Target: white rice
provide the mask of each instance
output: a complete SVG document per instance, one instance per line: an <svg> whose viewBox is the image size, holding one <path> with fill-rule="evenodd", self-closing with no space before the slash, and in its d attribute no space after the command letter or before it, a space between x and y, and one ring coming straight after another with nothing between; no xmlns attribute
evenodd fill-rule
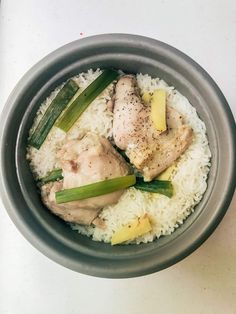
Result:
<svg viewBox="0 0 236 314"><path fill-rule="evenodd" d="M210 159L211 155L206 134L206 128L204 122L200 120L194 107L192 107L188 100L175 89L159 78L152 78L148 75L137 74L137 78L138 84L142 93L160 88L166 90L168 95L168 104L177 110L184 118L185 122L189 124L194 130L194 138L193 142L187 150L179 159L171 179L174 186L175 195L171 198L158 194L143 192L134 188L127 189L122 196L117 204L105 207L100 214L100 218L104 219L106 223L106 229L91 226L89 227L76 224L70 224L73 229L83 234L90 236L97 241L110 242L113 233L136 218L142 216L146 213L150 216L153 228L152 231L136 239L136 243L146 242L150 242L162 235L169 235L179 226L194 209L196 205L201 199L207 187L206 181L210 166ZM113 115L107 108L107 101L111 98L114 85L110 85L88 108L79 119L66 136L72 139L79 137L87 131L93 131L110 139L112 135L112 127ZM56 153L63 144L65 140L65 133L54 126L50 133L39 151L29 146L27 157L30 161L31 168L36 178L45 176L50 171L58 167ZM80 87L79 93L96 78L101 72L99 69L95 71L90 70L86 73L82 73L74 78ZM50 95L42 105L39 110L32 129L34 129L42 115L56 94L60 89L60 87Z"/></svg>

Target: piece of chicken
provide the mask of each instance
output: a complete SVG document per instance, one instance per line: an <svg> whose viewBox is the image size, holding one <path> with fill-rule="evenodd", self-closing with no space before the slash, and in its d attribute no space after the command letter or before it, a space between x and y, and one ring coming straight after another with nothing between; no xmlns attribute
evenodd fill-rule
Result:
<svg viewBox="0 0 236 314"><path fill-rule="evenodd" d="M118 153L111 144L105 137L101 137L94 133L88 133L80 140L69 140L66 142L58 153L58 157L63 174L64 179L59 182L50 183L42 187L42 198L47 207L55 214L59 216L66 221L89 225L93 222L98 224L102 221L95 219L103 207L116 203L124 191L122 190L96 197L61 204L57 204L55 198L55 192L63 189L67 189L77 187L104 180L127 175L129 172L129 167L123 158Z"/></svg>
<svg viewBox="0 0 236 314"><path fill-rule="evenodd" d="M190 126L184 124L182 117L175 109L167 106L167 120L168 130L161 134L155 127L150 117L151 106L144 103L141 99L136 79L133 75L125 75L118 80L115 92L113 124L113 135L115 143L119 148L125 151L131 162L142 174L145 181L150 181L172 164L187 148L191 144L193 136L193 132Z"/></svg>

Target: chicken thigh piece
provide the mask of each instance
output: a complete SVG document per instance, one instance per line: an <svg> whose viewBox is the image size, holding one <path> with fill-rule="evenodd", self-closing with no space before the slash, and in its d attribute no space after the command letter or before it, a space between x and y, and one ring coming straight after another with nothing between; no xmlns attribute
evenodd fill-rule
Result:
<svg viewBox="0 0 236 314"><path fill-rule="evenodd" d="M168 106L167 109L167 120L168 130L161 134L155 127L150 117L151 106L144 103L141 99L136 79L133 75L125 75L119 79L116 86L114 102L113 117L113 135L115 143L119 148L125 151L131 162L142 174L145 181L150 181L172 164L188 147L192 143L193 133L191 127L185 124L180 114L174 109Z"/></svg>
<svg viewBox="0 0 236 314"><path fill-rule="evenodd" d="M99 220L94 221L102 208L117 202L124 191L122 190L107 194L82 200L75 201L62 204L57 204L55 198L55 192L63 189L67 189L77 187L104 180L127 175L129 173L130 169L126 162L118 153L111 144L105 137L101 137L94 133L88 133L80 140L68 140L62 147L58 153L58 157L63 173L64 179L59 182L49 183L42 187L42 199L46 206L54 213L66 221L89 225L93 222L99 223Z"/></svg>

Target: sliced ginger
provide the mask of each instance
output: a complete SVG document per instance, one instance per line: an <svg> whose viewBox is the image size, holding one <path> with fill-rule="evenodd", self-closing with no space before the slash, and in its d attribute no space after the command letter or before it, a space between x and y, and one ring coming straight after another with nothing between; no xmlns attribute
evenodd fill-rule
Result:
<svg viewBox="0 0 236 314"><path fill-rule="evenodd" d="M132 222L131 223L126 225L114 233L111 240L111 244L114 245L122 243L126 241L130 241L152 230L152 226L151 225L150 220L147 214L145 214L145 215L139 218L137 218Z"/></svg>
<svg viewBox="0 0 236 314"><path fill-rule="evenodd" d="M157 89L159 90L155 90L152 97L151 98L151 118L153 122L154 125L158 131L162 132L166 131L167 127L166 118L166 99L167 97L166 92L165 90Z"/></svg>
<svg viewBox="0 0 236 314"><path fill-rule="evenodd" d="M176 169L176 165L174 164L172 165L166 169L161 173L160 173L156 179L159 180L166 181L170 180L170 178L174 170Z"/></svg>

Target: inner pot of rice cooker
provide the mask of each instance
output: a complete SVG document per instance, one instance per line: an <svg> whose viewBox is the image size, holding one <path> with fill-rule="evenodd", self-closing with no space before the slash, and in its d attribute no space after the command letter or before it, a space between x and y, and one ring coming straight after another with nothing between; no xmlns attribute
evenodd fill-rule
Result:
<svg viewBox="0 0 236 314"><path fill-rule="evenodd" d="M78 272L94 276L112 278L123 278L139 276L155 272L171 266L184 258L199 247L212 233L223 217L230 203L235 187L236 176L235 169L235 150L236 136L234 119L226 100L219 88L206 71L190 58L178 50L162 42L146 37L124 34L107 34L89 37L72 42L58 49L47 56L30 69L19 82L9 97L2 114L1 121L2 130L0 139L1 151L0 171L1 179L1 196L9 215L19 230L33 246L51 259L64 266ZM207 189L200 203L195 207L195 211L171 235L162 237L151 243L113 246L101 242L97 242L72 230L65 222L52 214L42 203L26 158L27 137L35 115L41 103L56 87L69 78L91 68L109 68L120 69L128 73L146 73L154 77L161 77L170 85L174 86L185 96L196 109L200 118L205 122L212 157Z"/></svg>

